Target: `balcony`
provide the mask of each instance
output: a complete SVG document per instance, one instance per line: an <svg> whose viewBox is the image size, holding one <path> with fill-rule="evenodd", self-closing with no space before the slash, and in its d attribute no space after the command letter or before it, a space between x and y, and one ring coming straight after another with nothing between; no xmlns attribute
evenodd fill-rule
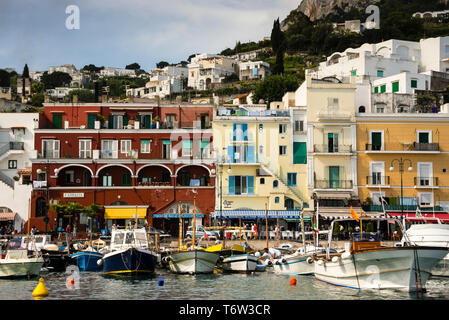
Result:
<svg viewBox="0 0 449 320"><path fill-rule="evenodd" d="M24 143L22 142L10 142L9 145L9 149L12 150L24 150Z"/></svg>
<svg viewBox="0 0 449 320"><path fill-rule="evenodd" d="M438 187L439 183L439 181L438 177L414 177L414 186L417 187L427 188Z"/></svg>
<svg viewBox="0 0 449 320"><path fill-rule="evenodd" d="M414 142L413 146L416 151L439 151L439 143L422 143Z"/></svg>
<svg viewBox="0 0 449 320"><path fill-rule="evenodd" d="M315 183L315 189L351 189L353 188L353 184L352 180L316 180Z"/></svg>
<svg viewBox="0 0 449 320"><path fill-rule="evenodd" d="M350 120L352 116L353 115L349 112L336 110L330 110L324 109L326 110L320 110L318 113L318 120L331 120L335 121Z"/></svg>
<svg viewBox="0 0 449 320"><path fill-rule="evenodd" d="M330 145L324 144L326 145L314 145L313 153L352 153L352 145L340 145L336 146L334 145Z"/></svg>
<svg viewBox="0 0 449 320"><path fill-rule="evenodd" d="M368 151L382 151L383 149L381 145L367 144L365 146L365 150Z"/></svg>
<svg viewBox="0 0 449 320"><path fill-rule="evenodd" d="M366 185L375 186L381 186L390 185L390 178L389 176L385 176L377 175L373 174L375 175L366 176Z"/></svg>

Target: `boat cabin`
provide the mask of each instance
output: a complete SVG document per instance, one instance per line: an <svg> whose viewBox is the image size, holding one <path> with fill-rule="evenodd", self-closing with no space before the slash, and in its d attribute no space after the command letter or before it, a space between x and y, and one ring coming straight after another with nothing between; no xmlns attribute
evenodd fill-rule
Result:
<svg viewBox="0 0 449 320"><path fill-rule="evenodd" d="M110 246L111 250L118 250L127 248L134 247L145 249L149 248L147 233L145 228L133 229L120 229L116 228L112 230L111 238L111 242Z"/></svg>

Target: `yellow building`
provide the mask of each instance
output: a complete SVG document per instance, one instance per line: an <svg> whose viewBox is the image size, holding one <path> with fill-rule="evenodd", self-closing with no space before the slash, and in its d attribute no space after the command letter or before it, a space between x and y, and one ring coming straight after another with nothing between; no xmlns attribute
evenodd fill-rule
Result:
<svg viewBox="0 0 449 320"><path fill-rule="evenodd" d="M358 179L357 184L360 200L366 204L365 209L380 212L384 209L390 214L401 214L402 210L414 216L418 205L422 212L439 213L447 210L449 202L449 138L449 113L419 113L364 114L360 112L357 116L357 157ZM385 201L382 208L382 196Z"/></svg>
<svg viewBox="0 0 449 320"><path fill-rule="evenodd" d="M307 187L307 158L305 146L294 142L292 136L290 109L268 109L263 105L220 106L216 111L213 123L214 148L218 156L217 165L218 182L216 208L216 217L233 218L241 216L245 219L252 219L253 217L264 218L266 208L269 218L291 219L298 218L301 210L308 206Z"/></svg>
<svg viewBox="0 0 449 320"><path fill-rule="evenodd" d="M322 216L333 216L341 214L348 214L350 205L357 206L358 198L356 185L357 177L357 156L355 151L356 139L355 104L355 84L353 76L347 83L329 80L318 80L307 77L306 81L301 85L295 93L295 106L306 106L308 185L308 192L309 198L314 199Z"/></svg>

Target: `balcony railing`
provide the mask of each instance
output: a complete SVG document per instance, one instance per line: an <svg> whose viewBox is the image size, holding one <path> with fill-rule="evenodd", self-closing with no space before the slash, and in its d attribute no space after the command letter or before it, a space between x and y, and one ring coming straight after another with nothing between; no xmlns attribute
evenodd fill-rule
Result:
<svg viewBox="0 0 449 320"><path fill-rule="evenodd" d="M439 143L422 143L414 142L414 149L417 151L439 151Z"/></svg>
<svg viewBox="0 0 449 320"><path fill-rule="evenodd" d="M9 145L10 150L24 150L24 143L22 142L10 142Z"/></svg>
<svg viewBox="0 0 449 320"><path fill-rule="evenodd" d="M352 151L352 145L337 145L339 146L332 145L328 145L324 144L326 145L314 145L314 149L313 152L318 153L351 153Z"/></svg>
<svg viewBox="0 0 449 320"><path fill-rule="evenodd" d="M401 212L402 208L401 205L384 205L384 207L381 205L369 205L371 206L364 207L364 210L372 212L382 212L384 208L385 210L386 211L396 211ZM441 211L446 211L441 207L440 206L430 207L420 206L420 211L425 212L430 212L430 213L434 211L436 212ZM405 205L404 204L403 209L406 212L416 212L416 211L418 207L417 205Z"/></svg>
<svg viewBox="0 0 449 320"><path fill-rule="evenodd" d="M352 180L316 180L315 183L315 189L351 189L353 188L353 184Z"/></svg>
<svg viewBox="0 0 449 320"><path fill-rule="evenodd" d="M382 150L382 146L381 145L367 144L366 143L366 147L365 150L368 151L380 151Z"/></svg>
<svg viewBox="0 0 449 320"><path fill-rule="evenodd" d="M366 184L369 185L390 185L390 177L388 176L372 175L370 176L366 176Z"/></svg>
<svg viewBox="0 0 449 320"><path fill-rule="evenodd" d="M418 187L434 187L439 185L439 181L438 177L414 177L414 185Z"/></svg>

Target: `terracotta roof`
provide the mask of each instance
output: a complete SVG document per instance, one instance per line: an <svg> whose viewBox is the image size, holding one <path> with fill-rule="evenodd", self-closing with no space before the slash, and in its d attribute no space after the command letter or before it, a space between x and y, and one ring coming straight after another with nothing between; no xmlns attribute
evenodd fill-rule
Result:
<svg viewBox="0 0 449 320"><path fill-rule="evenodd" d="M0 212L0 221L7 221L14 220L16 213L17 212Z"/></svg>

